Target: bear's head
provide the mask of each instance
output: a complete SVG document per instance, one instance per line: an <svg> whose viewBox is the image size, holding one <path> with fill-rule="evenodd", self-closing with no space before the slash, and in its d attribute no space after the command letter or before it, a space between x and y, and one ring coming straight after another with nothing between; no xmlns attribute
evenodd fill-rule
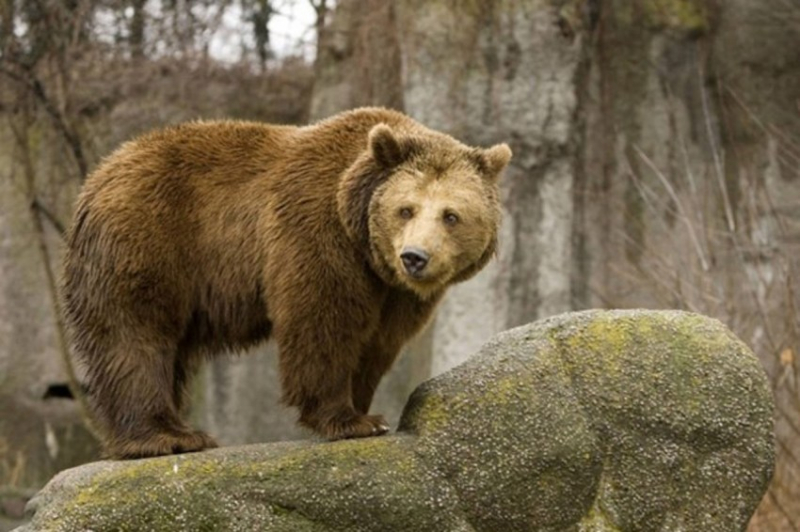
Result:
<svg viewBox="0 0 800 532"><path fill-rule="evenodd" d="M348 234L367 251L373 269L388 283L406 287L425 299L439 294L447 285L465 280L479 271L495 253L500 216L498 181L511 156L511 151L505 143L486 149L467 147L449 136L428 130L399 130L380 123L371 129L365 151L342 177L337 198L339 216Z"/></svg>

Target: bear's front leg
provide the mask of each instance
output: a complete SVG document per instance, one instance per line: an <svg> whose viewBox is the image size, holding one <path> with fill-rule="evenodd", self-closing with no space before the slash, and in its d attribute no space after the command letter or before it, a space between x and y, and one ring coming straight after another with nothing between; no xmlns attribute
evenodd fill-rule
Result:
<svg viewBox="0 0 800 532"><path fill-rule="evenodd" d="M320 398L315 398L300 407L301 413L299 420L300 424L313 430L318 434L331 441L343 439L360 438L383 435L388 432L389 426L384 417L380 415L364 415L359 413L350 405L342 403L325 405L320 403Z"/></svg>
<svg viewBox="0 0 800 532"><path fill-rule="evenodd" d="M352 380L353 403L356 410L364 415L368 412L376 390L382 378L391 368L404 345L423 328L429 319L439 299L438 295L422 301L414 293L403 290L392 290L383 303L380 325L360 357L358 368Z"/></svg>
<svg viewBox="0 0 800 532"><path fill-rule="evenodd" d="M284 402L299 407L300 413L299 422L325 438L331 440L376 436L386 433L389 429L388 424L381 415L369 415L355 408L351 391L354 374L350 367L349 361L345 363L342 349L336 354L319 352L317 360L304 367L298 367L295 360L289 360L297 355L297 350L289 348L281 350L280 360Z"/></svg>
<svg viewBox="0 0 800 532"><path fill-rule="evenodd" d="M317 292L304 298L302 308L294 307L293 312L273 317L273 332L278 343L283 403L300 408L299 423L330 440L375 436L386 433L389 428L383 416L368 415L355 409L352 392L354 381L364 347L376 324L371 322L370 314L352 293L346 294L339 293L329 299L321 297L326 291L317 284Z"/></svg>
<svg viewBox="0 0 800 532"><path fill-rule="evenodd" d="M400 351L400 345L381 341L381 338L375 338L361 354L358 368L352 379L352 389L353 405L357 412L367 415L376 390L382 378L391 367Z"/></svg>

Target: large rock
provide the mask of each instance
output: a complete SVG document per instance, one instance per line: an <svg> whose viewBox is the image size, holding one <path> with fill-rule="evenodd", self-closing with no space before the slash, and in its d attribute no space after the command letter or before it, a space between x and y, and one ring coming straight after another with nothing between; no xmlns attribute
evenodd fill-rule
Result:
<svg viewBox="0 0 800 532"><path fill-rule="evenodd" d="M773 462L772 401L766 378L754 355L718 321L683 312L591 311L555 317L500 334L467 363L423 385L411 396L396 436L331 443L298 442L248 446L129 462L99 462L60 473L31 503L33 522L19 531L125 530L420 531L588 531L681 530L726 532L744 530L771 477Z"/></svg>

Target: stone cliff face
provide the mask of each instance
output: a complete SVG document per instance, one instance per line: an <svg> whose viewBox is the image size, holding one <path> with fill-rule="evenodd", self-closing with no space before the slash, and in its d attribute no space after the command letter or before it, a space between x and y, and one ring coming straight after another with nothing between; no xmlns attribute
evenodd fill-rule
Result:
<svg viewBox="0 0 800 532"><path fill-rule="evenodd" d="M590 311L563 315L507 331L495 337L464 364L420 386L407 403L398 433L384 437L329 443L297 442L226 448L201 453L125 462L98 462L60 473L31 503L33 521L18 532L90 530L193 530L356 531L556 531L695 530L727 532L745 529L771 478L774 458L771 393L764 373L752 352L718 321L690 313L646 311Z"/></svg>
<svg viewBox="0 0 800 532"><path fill-rule="evenodd" d="M571 39L562 36L557 21L558 10L544 2L476 2L461 10L452 10L450 2L405 1L397 5L403 63L405 111L441 130L449 131L471 143L489 145L498 141L508 142L515 154L503 180L504 222L498 259L469 284L456 287L448 293L433 327L432 351L434 375L463 361L464 354L478 348L490 335L507 328L571 309L570 267L572 228L572 202L577 142L580 132L577 126L578 82L585 57L585 38Z"/></svg>

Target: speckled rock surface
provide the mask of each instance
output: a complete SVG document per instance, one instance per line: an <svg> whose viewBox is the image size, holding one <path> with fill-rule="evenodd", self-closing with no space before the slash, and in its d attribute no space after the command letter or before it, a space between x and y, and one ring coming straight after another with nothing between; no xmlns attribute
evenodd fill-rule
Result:
<svg viewBox="0 0 800 532"><path fill-rule="evenodd" d="M744 530L770 479L773 463L772 401L766 378L753 354L719 322L689 313L644 311L591 311L558 316L499 334L467 363L422 385L409 400L398 433L388 437L330 443L298 442L227 448L202 453L128 462L100 462L65 471L53 479L31 503L32 523L18 531L126 530L413 531L729 531Z"/></svg>

